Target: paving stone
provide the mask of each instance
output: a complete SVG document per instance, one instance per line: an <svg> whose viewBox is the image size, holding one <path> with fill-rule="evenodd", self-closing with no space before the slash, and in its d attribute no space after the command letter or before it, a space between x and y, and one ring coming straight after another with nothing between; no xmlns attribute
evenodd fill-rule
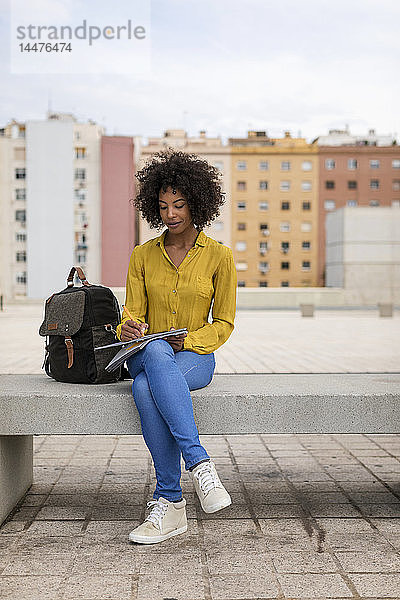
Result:
<svg viewBox="0 0 400 600"><path fill-rule="evenodd" d="M211 575L224 574L238 574L258 576L260 572L273 573L273 564L270 555L265 552L248 551L244 552L239 552L227 549L222 550L216 548L212 550L206 550L207 563L209 571Z"/></svg>
<svg viewBox="0 0 400 600"><path fill-rule="evenodd" d="M396 518L400 517L400 503L393 503L371 504L363 504L359 504L360 509L366 516L371 517L392 517Z"/></svg>
<svg viewBox="0 0 400 600"><path fill-rule="evenodd" d="M331 533L326 536L327 542L332 549L336 551L384 551L382 552L393 551L393 548L388 540L378 533L374 532L370 534L366 533L347 533L349 534L341 533Z"/></svg>
<svg viewBox="0 0 400 600"><path fill-rule="evenodd" d="M58 595L58 590L63 577L57 576L2 576L0 579L0 597L5 600L55 600Z"/></svg>
<svg viewBox="0 0 400 600"><path fill-rule="evenodd" d="M282 587L283 592L288 596L296 598L314 598L317 596L322 596L325 598L342 598L353 597L352 593L339 574L284 574L278 573L278 579Z"/></svg>
<svg viewBox="0 0 400 600"><path fill-rule="evenodd" d="M319 553L315 551L314 552L294 551L290 552L284 551L274 551L271 555L276 571L280 573L319 573L336 572L337 570L336 564L332 558L327 552Z"/></svg>
<svg viewBox="0 0 400 600"><path fill-rule="evenodd" d="M131 596L131 588L132 586L131 577L119 575L117 578L111 575L97 576L86 575L71 575L68 579L64 581L60 589L63 600L89 599L108 600L111 598L114 600L128 600Z"/></svg>
<svg viewBox="0 0 400 600"><path fill-rule="evenodd" d="M375 574L352 574L351 579L360 595L364 597L377 596L380 598L398 598L400 595L400 573L382 574L373 573Z"/></svg>
<svg viewBox="0 0 400 600"><path fill-rule="evenodd" d="M347 517L361 517L360 511L358 510L348 502L346 503L334 503L330 504L325 502L314 502L305 503L305 506L312 516L317 517L336 517L340 518Z"/></svg>
<svg viewBox="0 0 400 600"><path fill-rule="evenodd" d="M304 511L301 506L294 504L263 504L259 505L253 504L253 511L256 518L271 518L284 517L291 518L300 516L304 515Z"/></svg>
<svg viewBox="0 0 400 600"><path fill-rule="evenodd" d="M165 598L177 600L202 600L205 598L203 581L201 575L192 575L189 577L187 575L179 575L172 577L168 574L159 572L157 576L151 575L139 575L137 594L137 600L153 600Z"/></svg>
<svg viewBox="0 0 400 600"><path fill-rule="evenodd" d="M20 550L13 556L1 575L19 576L36 575L46 576L51 575L65 575L70 572L74 557L74 554L65 555L44 553L36 548L36 552L24 552Z"/></svg>
<svg viewBox="0 0 400 600"><path fill-rule="evenodd" d="M138 556L137 560L138 564L138 568L141 575L152 575L157 578L160 572L164 574L168 574L174 578L176 575L187 576L189 573L191 578L194 575L201 576L202 572L201 552L199 550L195 552L190 552L182 551L178 554L172 553L160 553L156 559L151 555L143 554Z"/></svg>
<svg viewBox="0 0 400 600"><path fill-rule="evenodd" d="M88 512L87 508L76 506L45 506L39 510L35 518L38 520L75 520L79 519L84 520Z"/></svg>
<svg viewBox="0 0 400 600"><path fill-rule="evenodd" d="M69 536L80 535L82 530L83 521L34 521L23 535L28 538L39 536Z"/></svg>
<svg viewBox="0 0 400 600"><path fill-rule="evenodd" d="M275 598L278 593L278 586L274 575L260 571L257 576L249 574L221 575L211 575L210 582L212 598L216 600L223 600L227 598L234 600L244 599L248 600L253 599L261 600L265 598Z"/></svg>
<svg viewBox="0 0 400 600"><path fill-rule="evenodd" d="M133 575L138 569L138 557L134 547L129 543L126 537L124 541L114 542L110 540L106 543L96 540L91 545L83 544L76 552L71 570L71 574L75 575L84 574L92 575L93 573L110 574L117 576L122 575Z"/></svg>
<svg viewBox="0 0 400 600"><path fill-rule="evenodd" d="M50 507L90 507L95 502L96 496L95 494L54 494L52 493L46 496L45 506Z"/></svg>
<svg viewBox="0 0 400 600"><path fill-rule="evenodd" d="M400 573L400 556L394 552L368 551L362 552L335 552L336 556L342 564L344 570L350 573L355 572L384 573L388 571Z"/></svg>
<svg viewBox="0 0 400 600"><path fill-rule="evenodd" d="M142 513L142 505L129 505L125 506L121 505L122 506L96 506L92 508L91 513L91 520L103 520L107 521L112 520L135 520L140 518Z"/></svg>
<svg viewBox="0 0 400 600"><path fill-rule="evenodd" d="M359 532L371 533L372 528L369 523L360 518L316 518L316 521L321 528L328 533L342 533L340 534L349 533L361 533Z"/></svg>

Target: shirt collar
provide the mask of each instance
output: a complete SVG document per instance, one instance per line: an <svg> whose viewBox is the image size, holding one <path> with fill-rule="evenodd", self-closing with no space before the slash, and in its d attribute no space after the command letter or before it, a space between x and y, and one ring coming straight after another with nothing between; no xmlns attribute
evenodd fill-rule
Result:
<svg viewBox="0 0 400 600"><path fill-rule="evenodd" d="M198 234L196 239L194 243L195 246L200 246L204 247L206 244L206 239L207 237L205 233L201 230ZM160 246L160 245L164 246L164 242L166 234L169 230L167 229L163 231L163 232L157 239L156 245Z"/></svg>

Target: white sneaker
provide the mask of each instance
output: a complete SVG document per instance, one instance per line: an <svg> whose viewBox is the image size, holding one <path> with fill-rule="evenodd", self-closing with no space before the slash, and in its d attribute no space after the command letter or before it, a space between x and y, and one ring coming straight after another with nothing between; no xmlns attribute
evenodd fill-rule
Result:
<svg viewBox="0 0 400 600"><path fill-rule="evenodd" d="M184 498L178 503L171 502L161 497L157 500L154 500L147 503L148 508L152 507L152 510L143 523L134 529L129 535L129 540L137 543L150 544L161 542L173 536L178 535L187 531L186 502Z"/></svg>
<svg viewBox="0 0 400 600"><path fill-rule="evenodd" d="M199 498L202 509L207 513L212 513L222 509L230 505L232 501L229 494L222 484L216 471L215 464L211 461L201 463L191 471L193 481L196 492Z"/></svg>

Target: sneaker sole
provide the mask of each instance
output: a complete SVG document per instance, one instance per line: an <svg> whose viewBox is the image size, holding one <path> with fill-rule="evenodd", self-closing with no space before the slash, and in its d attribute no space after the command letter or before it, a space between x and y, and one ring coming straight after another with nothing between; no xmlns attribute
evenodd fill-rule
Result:
<svg viewBox="0 0 400 600"><path fill-rule="evenodd" d="M129 535L129 540L133 542L144 544L152 544L161 542L171 537L178 535L187 531L187 525L183 527L172 531L167 534L162 535L158 536L137 536L131 533Z"/></svg>
<svg viewBox="0 0 400 600"><path fill-rule="evenodd" d="M226 502L221 502L217 504L206 507L205 507L201 504L203 511L208 514L216 512L231 505L232 501L230 497L229 500L224 501Z"/></svg>

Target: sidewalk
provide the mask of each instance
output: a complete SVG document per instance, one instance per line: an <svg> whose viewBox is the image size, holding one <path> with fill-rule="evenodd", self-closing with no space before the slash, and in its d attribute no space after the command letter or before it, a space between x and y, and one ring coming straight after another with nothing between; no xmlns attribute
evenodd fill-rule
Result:
<svg viewBox="0 0 400 600"><path fill-rule="evenodd" d="M400 328L400 314L396 311L394 318L380 318L375 311L342 310L334 311L319 310L313 318L301 318L299 311L270 311L255 310L237 312L234 331L229 339L216 353L216 373L290 373L399 372ZM10 305L5 312L0 312L0 337L8 342L0 345L0 374L31 373L40 373L44 352L44 339L38 335L43 309L41 304Z"/></svg>

